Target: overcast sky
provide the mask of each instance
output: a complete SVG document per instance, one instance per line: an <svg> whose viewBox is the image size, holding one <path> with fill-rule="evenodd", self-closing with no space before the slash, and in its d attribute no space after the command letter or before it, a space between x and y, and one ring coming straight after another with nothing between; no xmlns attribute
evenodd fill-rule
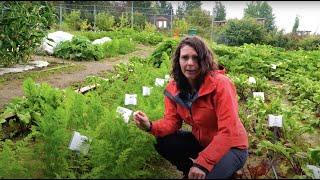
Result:
<svg viewBox="0 0 320 180"><path fill-rule="evenodd" d="M308 30L312 33L317 32L315 33L320 34L320 1L267 1L272 8L275 19L275 23L278 29L283 29L287 32L291 32L293 27L296 15L298 15L299 19L299 25L298 30ZM243 16L243 11L247 6L250 1L222 1L222 3L226 8L226 19L236 18L240 20ZM215 4L215 1L202 1L202 9L206 9L212 13L212 10ZM172 3L174 10L177 8L178 4L183 2L181 1L169 1Z"/></svg>

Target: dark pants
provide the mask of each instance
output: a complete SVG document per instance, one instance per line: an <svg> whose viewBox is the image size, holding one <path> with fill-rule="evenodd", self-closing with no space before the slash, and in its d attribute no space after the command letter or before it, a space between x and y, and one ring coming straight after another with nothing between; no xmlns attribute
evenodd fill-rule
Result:
<svg viewBox="0 0 320 180"><path fill-rule="evenodd" d="M183 172L184 176L188 176L189 171L193 164L189 158L196 159L198 155L204 148L199 143L196 139L191 132L181 131L177 131L179 132L164 137L158 138L155 147L158 153L170 162L177 167L177 169ZM225 179L232 178L232 176L235 172L243 167L248 156L248 151L235 148L233 148L222 157L222 158L207 175L205 179Z"/></svg>

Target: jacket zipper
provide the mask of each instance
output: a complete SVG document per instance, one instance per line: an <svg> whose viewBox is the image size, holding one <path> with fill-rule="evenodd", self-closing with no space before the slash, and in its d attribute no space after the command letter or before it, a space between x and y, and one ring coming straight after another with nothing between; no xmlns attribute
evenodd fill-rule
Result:
<svg viewBox="0 0 320 180"><path fill-rule="evenodd" d="M192 108L192 103L189 110L189 111L191 119L191 120L195 125L194 119L193 121ZM198 128L198 138L200 141L200 128Z"/></svg>

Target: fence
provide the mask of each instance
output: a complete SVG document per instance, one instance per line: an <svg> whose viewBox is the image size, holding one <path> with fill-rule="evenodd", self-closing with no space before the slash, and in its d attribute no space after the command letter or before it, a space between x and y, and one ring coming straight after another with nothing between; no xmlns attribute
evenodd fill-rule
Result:
<svg viewBox="0 0 320 180"><path fill-rule="evenodd" d="M129 22L129 27L134 28L132 27L138 26L139 20L136 15L138 13L143 16L144 16L146 21L156 26L159 30L168 31L174 34L173 30L178 27L174 27L174 21L178 19L185 18L193 18L199 21L207 21L207 28L201 32L197 31L197 34L205 33L208 38L212 40L214 35L213 28L215 27L214 23L213 16L208 14L208 15L202 17L200 16L194 16L186 14L183 16L179 16L175 14L173 9L155 8L147 8L135 7L133 1L125 6L110 6L92 3L90 4L71 4L61 3L54 5L56 13L58 20L59 27L61 27L65 16L73 11L80 11L82 19L87 19L89 23L93 26L93 30L96 31L97 17L98 14L104 12L109 14L114 17L118 18L122 15L127 15ZM191 27L189 25L189 29L192 28L192 24Z"/></svg>

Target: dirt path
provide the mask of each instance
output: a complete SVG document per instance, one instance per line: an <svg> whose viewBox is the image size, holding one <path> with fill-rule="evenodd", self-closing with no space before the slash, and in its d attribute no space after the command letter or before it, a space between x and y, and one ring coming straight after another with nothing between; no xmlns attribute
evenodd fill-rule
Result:
<svg viewBox="0 0 320 180"><path fill-rule="evenodd" d="M75 61L68 61L48 56L33 56L32 60L45 60L49 62L60 62L78 64L83 65L84 69L75 72L61 73L57 73L44 78L39 78L41 79L36 81L39 83L46 82L54 87L61 88L65 88L71 85L72 83L81 82L85 80L86 76L91 75L97 75L102 72L109 71L113 69L113 65L118 64L122 62L127 62L132 56L145 57L150 56L154 49L154 47L146 46L142 45L138 45L137 50L131 53L111 58L107 58L100 61L79 62ZM22 80L13 80L0 88L0 110L4 108L7 103L12 99L17 96L23 96L22 86L23 82Z"/></svg>

